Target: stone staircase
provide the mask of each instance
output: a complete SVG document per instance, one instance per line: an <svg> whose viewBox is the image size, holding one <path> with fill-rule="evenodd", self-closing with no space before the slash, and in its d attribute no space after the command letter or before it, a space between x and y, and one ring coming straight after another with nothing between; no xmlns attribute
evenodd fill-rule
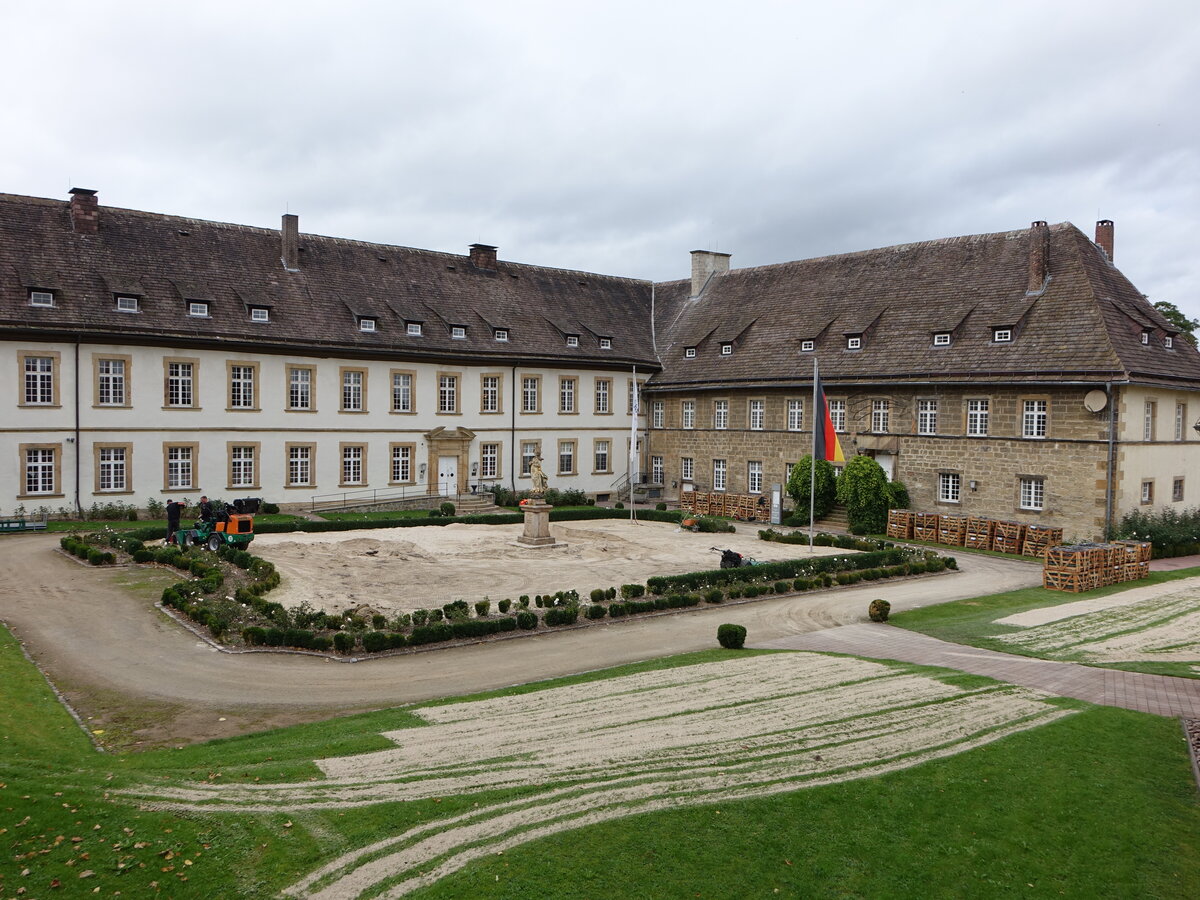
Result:
<svg viewBox="0 0 1200 900"><path fill-rule="evenodd" d="M459 495L454 501L457 516L508 512L493 504L493 495L489 493L473 494Z"/></svg>
<svg viewBox="0 0 1200 900"><path fill-rule="evenodd" d="M849 525L846 507L837 503L826 517L816 520L815 527L820 531L835 533L849 533Z"/></svg>

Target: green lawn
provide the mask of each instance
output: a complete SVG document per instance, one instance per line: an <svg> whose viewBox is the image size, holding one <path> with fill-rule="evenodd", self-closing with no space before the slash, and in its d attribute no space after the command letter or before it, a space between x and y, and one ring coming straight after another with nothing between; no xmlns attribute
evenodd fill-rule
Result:
<svg viewBox="0 0 1200 900"><path fill-rule="evenodd" d="M1153 572L1145 579L1100 588L1080 594L1037 588L1030 588L929 606L895 614L889 620L891 624L948 641L1019 655L1037 656L1018 645L993 639L998 635L1021 631L1018 627L995 624L995 620L1023 611L1072 603L1082 598L1100 597L1147 585L1166 583L1200 575L1200 567L1166 572ZM1181 662L1130 662L1103 666L1131 671L1187 677L1197 677L1193 664Z"/></svg>
<svg viewBox="0 0 1200 900"><path fill-rule="evenodd" d="M634 816L528 843L479 861L412 896L422 897L581 898L811 896L905 897L1030 896L1188 898L1200 894L1200 805L1177 721L1070 702L1083 712L956 756L895 773L756 799ZM379 731L422 726L413 710L383 711L179 749L117 755L96 753L5 629L0 633L0 897L89 896L162 897L265 897L342 852L482 804L521 796L521 790L296 813L173 813L136 808L119 801L115 791L134 782L304 781L317 776L314 759L389 747ZM735 657L716 650L501 692L515 703L531 691L567 683L585 684L619 674Z"/></svg>

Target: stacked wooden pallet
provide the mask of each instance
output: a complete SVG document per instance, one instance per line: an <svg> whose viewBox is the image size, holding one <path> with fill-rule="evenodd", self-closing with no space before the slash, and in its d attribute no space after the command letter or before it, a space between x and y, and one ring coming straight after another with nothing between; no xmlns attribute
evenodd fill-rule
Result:
<svg viewBox="0 0 1200 900"><path fill-rule="evenodd" d="M1025 534L1026 526L1022 523L1007 521L994 521L991 549L994 551L1020 555Z"/></svg>
<svg viewBox="0 0 1200 900"><path fill-rule="evenodd" d="M907 510L891 509L888 514L887 534L888 538L911 539L914 535L914 514Z"/></svg>
<svg viewBox="0 0 1200 900"><path fill-rule="evenodd" d="M966 530L963 544L971 548L987 550L991 549L995 522L987 518L971 516L967 518Z"/></svg>
<svg viewBox="0 0 1200 900"><path fill-rule="evenodd" d="M1062 543L1064 529L1030 524L1026 526L1024 539L1022 545L1021 553L1026 556L1045 557L1046 551L1051 547Z"/></svg>
<svg viewBox="0 0 1200 900"><path fill-rule="evenodd" d="M1070 592L1082 592L1106 585L1145 578L1149 573L1149 545L1143 545L1139 542L1119 542L1110 544L1090 543L1046 548L1042 582L1046 588ZM1138 557L1144 554L1148 557L1143 561L1138 561Z"/></svg>
<svg viewBox="0 0 1200 900"><path fill-rule="evenodd" d="M1148 577L1150 562L1152 555L1152 546L1150 542L1132 541L1118 541L1113 545L1119 547L1123 550L1123 574L1122 581L1133 581Z"/></svg>
<svg viewBox="0 0 1200 900"><path fill-rule="evenodd" d="M967 523L967 517L954 515L939 515L937 543L954 546L960 546L964 545Z"/></svg>
<svg viewBox="0 0 1200 900"><path fill-rule="evenodd" d="M932 513L913 513L913 538L920 541L937 542L940 514Z"/></svg>
<svg viewBox="0 0 1200 900"><path fill-rule="evenodd" d="M686 511L694 511L695 507L696 491L682 491L680 495L680 509Z"/></svg>

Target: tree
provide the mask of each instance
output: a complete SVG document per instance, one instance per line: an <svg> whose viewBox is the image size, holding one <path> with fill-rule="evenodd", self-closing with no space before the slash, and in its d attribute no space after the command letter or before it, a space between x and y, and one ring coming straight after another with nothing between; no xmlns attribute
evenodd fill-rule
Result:
<svg viewBox="0 0 1200 900"><path fill-rule="evenodd" d="M883 534L886 530L888 504L887 475L875 460L865 455L858 455L850 459L837 482L837 499L846 506L851 532L858 534Z"/></svg>
<svg viewBox="0 0 1200 900"><path fill-rule="evenodd" d="M1192 344L1196 344L1195 330L1200 327L1200 321L1188 317L1174 304L1168 301L1156 301L1152 305L1176 330Z"/></svg>
<svg viewBox="0 0 1200 900"><path fill-rule="evenodd" d="M794 517L805 521L809 520L810 483L812 464L812 455L806 455L792 468L785 490L794 502ZM816 485L814 501L815 518L820 519L827 515L832 509L836 501L836 478L832 464L825 460L818 460L816 467Z"/></svg>

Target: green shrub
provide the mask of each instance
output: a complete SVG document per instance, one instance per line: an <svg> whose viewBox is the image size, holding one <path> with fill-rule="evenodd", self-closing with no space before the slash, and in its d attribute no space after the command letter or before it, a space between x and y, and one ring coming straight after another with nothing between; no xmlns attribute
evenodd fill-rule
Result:
<svg viewBox="0 0 1200 900"><path fill-rule="evenodd" d="M442 516L447 517L454 517L456 510L455 504L447 501L440 504L439 510Z"/></svg>
<svg viewBox="0 0 1200 900"><path fill-rule="evenodd" d="M312 642L311 649L323 652L329 650L333 644L333 638L322 635L314 635Z"/></svg>
<svg viewBox="0 0 1200 900"><path fill-rule="evenodd" d="M642 597L646 591L646 587L641 584L625 584L620 586L620 593L622 598L627 600Z"/></svg>
<svg viewBox="0 0 1200 900"><path fill-rule="evenodd" d="M746 627L734 624L723 624L718 627L717 636L720 646L726 649L743 649L747 633Z"/></svg>
<svg viewBox="0 0 1200 900"><path fill-rule="evenodd" d="M614 505L615 509L621 510L625 509L624 503L618 500Z"/></svg>
<svg viewBox="0 0 1200 900"><path fill-rule="evenodd" d="M592 590L589 595L592 602L595 603L600 603L605 599L606 593L604 589L597 588Z"/></svg>
<svg viewBox="0 0 1200 900"><path fill-rule="evenodd" d="M485 600L475 602L474 607L477 617L481 618L485 618L489 615L490 609L490 601Z"/></svg>
<svg viewBox="0 0 1200 900"><path fill-rule="evenodd" d="M89 564L95 566L99 566L103 564L105 554L101 551L97 549L92 549L87 552L86 558Z"/></svg>
<svg viewBox="0 0 1200 900"><path fill-rule="evenodd" d="M837 499L846 506L851 532L857 534L885 532L886 528L888 501L887 487L888 481L886 473L874 459L864 455L858 455L849 459L837 483Z"/></svg>
<svg viewBox="0 0 1200 900"><path fill-rule="evenodd" d="M773 586L774 593L781 594L790 592L792 588L790 583L783 581L776 581Z"/></svg>
<svg viewBox="0 0 1200 900"><path fill-rule="evenodd" d="M335 650L340 653L347 654L353 651L355 644L354 636L345 632L339 631L333 635L333 645Z"/></svg>
<svg viewBox="0 0 1200 900"><path fill-rule="evenodd" d="M444 615L447 621L461 620L469 617L469 606L466 600L458 599L442 606L441 611Z"/></svg>
<svg viewBox="0 0 1200 900"><path fill-rule="evenodd" d="M739 584L731 584L726 592L729 599L740 599L743 595L743 587Z"/></svg>
<svg viewBox="0 0 1200 900"><path fill-rule="evenodd" d="M596 620L604 618L607 613L607 607L599 604L592 604L587 607L585 611L585 617L591 620Z"/></svg>
<svg viewBox="0 0 1200 900"><path fill-rule="evenodd" d="M578 607L571 605L553 607L547 610L544 617L544 621L547 626L568 625L573 624L577 621L578 613Z"/></svg>
<svg viewBox="0 0 1200 900"><path fill-rule="evenodd" d="M266 630L259 626L251 626L243 629L242 634L243 639L247 645L254 646L260 646L266 643Z"/></svg>
<svg viewBox="0 0 1200 900"><path fill-rule="evenodd" d="M886 488L888 504L888 509L906 509L910 507L910 498L906 487L903 482L897 481L889 481Z"/></svg>
<svg viewBox="0 0 1200 900"><path fill-rule="evenodd" d="M388 634L377 630L368 632L362 636L362 645L365 651L375 653L388 649L389 643Z"/></svg>
<svg viewBox="0 0 1200 900"><path fill-rule="evenodd" d="M532 630L536 628L538 624L538 618L536 614L530 611L523 610L517 614L516 619L517 626L523 630Z"/></svg>
<svg viewBox="0 0 1200 900"><path fill-rule="evenodd" d="M508 613L508 612L512 605L512 599L505 599L498 602L498 610L502 615Z"/></svg>
<svg viewBox="0 0 1200 900"><path fill-rule="evenodd" d="M807 525L810 518L810 496L812 497L814 518L819 519L825 517L833 508L837 499L837 482L832 464L825 460L818 460L816 466L816 482L814 490L811 484L812 455L805 455L792 469L785 490L794 503L792 518L801 524Z"/></svg>
<svg viewBox="0 0 1200 900"><path fill-rule="evenodd" d="M732 533L736 531L735 525L725 519L703 516L696 519L696 531L703 533Z"/></svg>
<svg viewBox="0 0 1200 900"><path fill-rule="evenodd" d="M705 601L711 604L718 604L722 602L724 598L723 592L719 589L714 588L706 592L704 596Z"/></svg>
<svg viewBox="0 0 1200 900"><path fill-rule="evenodd" d="M377 632L387 627L387 620L385 616L381 614L372 614L371 621L372 626Z"/></svg>
<svg viewBox="0 0 1200 900"><path fill-rule="evenodd" d="M268 515L274 515L279 513L279 506L274 503L266 502L261 505L261 513Z"/></svg>
<svg viewBox="0 0 1200 900"><path fill-rule="evenodd" d="M655 509L659 511L664 511L668 508L665 502L660 502L656 504Z"/></svg>
<svg viewBox="0 0 1200 900"><path fill-rule="evenodd" d="M443 622L437 622L431 624L414 628L410 638L410 644L416 646L445 641L452 639L454 635L452 627L448 624Z"/></svg>
<svg viewBox="0 0 1200 900"><path fill-rule="evenodd" d="M890 602L882 599L873 599L869 605L868 610L868 616L872 622L886 622L889 616L891 606Z"/></svg>
<svg viewBox="0 0 1200 900"><path fill-rule="evenodd" d="M407 642L407 638L403 633L397 632L390 632L387 636L388 649L394 649L403 648Z"/></svg>
<svg viewBox="0 0 1200 900"><path fill-rule="evenodd" d="M434 608L429 611L429 619L431 624L441 622L444 616L442 609Z"/></svg>
<svg viewBox="0 0 1200 900"><path fill-rule="evenodd" d="M265 644L268 646L277 647L285 645L286 631L280 628L268 628L265 632Z"/></svg>
<svg viewBox="0 0 1200 900"><path fill-rule="evenodd" d="M425 609L417 609L411 613L413 625L417 627L424 626L429 621L429 611Z"/></svg>
<svg viewBox="0 0 1200 900"><path fill-rule="evenodd" d="M144 563L153 561L155 558L155 552L144 548L133 553L133 560L138 563Z"/></svg>

